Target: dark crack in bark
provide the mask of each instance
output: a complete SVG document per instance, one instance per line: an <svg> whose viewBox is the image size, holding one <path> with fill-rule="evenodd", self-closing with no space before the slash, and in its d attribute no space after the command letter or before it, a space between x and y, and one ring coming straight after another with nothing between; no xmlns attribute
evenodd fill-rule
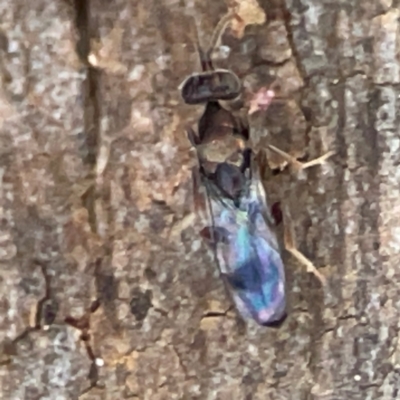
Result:
<svg viewBox="0 0 400 400"><path fill-rule="evenodd" d="M56 299L52 294L51 281L51 277L48 273L45 264L41 262L39 265L43 275L45 283L45 294L43 298L38 302L38 307L35 319L35 328L38 329L46 327L46 328L50 325L55 321L59 306Z"/></svg>
<svg viewBox="0 0 400 400"><path fill-rule="evenodd" d="M26 328L12 340L5 340L0 347L0 365L4 365L9 364L12 360L12 356L17 355L17 346L20 341L22 341L30 334L41 329L47 330L49 326L53 323L56 317L58 306L56 300L52 297L51 286L51 278L47 271L47 269L44 262L34 260L33 264L40 268L44 281L44 295L37 303L36 311L34 319L34 326L30 326Z"/></svg>
<svg viewBox="0 0 400 400"><path fill-rule="evenodd" d="M79 40L75 49L87 71L86 78L82 86L82 90L84 113L84 123L85 147L83 155L84 162L89 166L91 170L90 174L87 178L90 183L86 190L82 196L82 201L89 214L89 222L93 232L97 234L97 225L95 207L95 203L97 196L97 190L94 178L99 148L100 137L100 98L98 84L99 75L101 72L89 64L88 59L91 49L90 24L91 20L90 15L90 0L73 0L75 9L76 17L75 21L79 36Z"/></svg>
<svg viewBox="0 0 400 400"><path fill-rule="evenodd" d="M90 318L91 314L97 311L100 306L100 300L95 300L91 305L84 315L79 318L75 318L69 316L65 318L65 323L77 329L81 332L80 339L84 344L87 354L88 358L90 359L91 363L87 378L89 381L89 387L84 390L81 394L82 395L86 393L95 388L103 389L105 386L99 383L99 366L104 362L100 357L95 355L91 343L91 331Z"/></svg>

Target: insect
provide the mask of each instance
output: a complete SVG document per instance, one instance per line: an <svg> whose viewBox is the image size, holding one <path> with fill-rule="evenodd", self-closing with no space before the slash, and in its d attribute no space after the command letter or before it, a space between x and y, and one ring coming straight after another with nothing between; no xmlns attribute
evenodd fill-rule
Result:
<svg viewBox="0 0 400 400"><path fill-rule="evenodd" d="M233 100L241 94L241 81L231 70L214 69L211 60L211 51L234 15L228 13L216 27L210 47L204 52L196 39L203 71L189 76L180 86L182 98L188 104L205 104L205 110L198 123L197 134L190 127L187 132L188 137L197 154L198 166L193 172L195 198L201 198L200 190L204 186L207 195L205 204L210 224L201 231L202 237L206 239L212 247L222 276L240 314L245 319L254 319L258 324L268 326L278 324L286 318L285 272L275 231L275 223L269 211L266 194L261 178L256 156L249 145L249 129L247 123L234 115L220 104L220 100ZM298 168L305 168L323 162L330 154L303 165L289 155L270 145L270 149ZM294 247L289 233L286 237L289 249L293 255L318 275L311 262ZM268 102L272 96L268 91Z"/></svg>

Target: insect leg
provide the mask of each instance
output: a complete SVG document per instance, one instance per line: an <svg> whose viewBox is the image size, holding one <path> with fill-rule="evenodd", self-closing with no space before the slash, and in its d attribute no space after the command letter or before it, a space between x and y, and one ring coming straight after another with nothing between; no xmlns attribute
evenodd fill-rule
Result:
<svg viewBox="0 0 400 400"><path fill-rule="evenodd" d="M202 180L201 173L198 167L194 167L192 170L192 191L194 207L194 210L201 220L207 221L208 214L206 196L207 196L205 188L202 184Z"/></svg>
<svg viewBox="0 0 400 400"><path fill-rule="evenodd" d="M191 127L188 127L186 131L187 137L191 144L194 148L201 143L197 135Z"/></svg>
<svg viewBox="0 0 400 400"><path fill-rule="evenodd" d="M285 152L272 145L268 145L268 148L274 152L278 154L283 158L297 171L309 168L314 166L323 164L327 159L331 157L334 153L333 151L330 151L323 155L313 160L311 160L307 162L301 162L296 159L296 158Z"/></svg>
<svg viewBox="0 0 400 400"><path fill-rule="evenodd" d="M288 211L285 207L283 214L284 228L284 241L285 249L293 255L302 265L306 267L307 271L314 274L319 280L324 287L326 284L326 279L324 275L320 273L311 261L300 252L297 248L295 244L294 234L294 230Z"/></svg>

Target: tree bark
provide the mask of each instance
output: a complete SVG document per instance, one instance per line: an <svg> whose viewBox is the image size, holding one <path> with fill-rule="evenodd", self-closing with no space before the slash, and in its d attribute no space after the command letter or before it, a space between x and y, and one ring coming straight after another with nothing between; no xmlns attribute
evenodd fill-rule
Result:
<svg viewBox="0 0 400 400"><path fill-rule="evenodd" d="M201 115L202 107L183 105L178 88L184 77L200 68L194 42L195 22L201 43L209 43L215 25L233 3L224 0L181 2L170 0L128 1L0 0L0 351L0 395L6 399L247 399L340 400L397 399L400 385L398 254L400 246L399 195L400 170L399 91L400 76L399 1L247 0L236 1L240 18L223 36L223 46L215 56L218 66L233 69L246 85L267 86L276 81L283 100L250 118L251 134L259 149L270 143L298 157L314 158L332 149L336 153L327 163L293 176L284 171L265 182L272 200L283 200L291 211L298 247L329 281L325 288L289 255L284 256L288 279L289 317L278 330L242 323L237 319L207 247L200 238L191 191L191 168L195 162L184 130ZM271 167L278 166L271 155Z"/></svg>

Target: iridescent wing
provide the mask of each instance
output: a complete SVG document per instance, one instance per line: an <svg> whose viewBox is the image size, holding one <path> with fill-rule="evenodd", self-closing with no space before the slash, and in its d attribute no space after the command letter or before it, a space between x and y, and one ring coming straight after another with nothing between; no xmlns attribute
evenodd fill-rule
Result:
<svg viewBox="0 0 400 400"><path fill-rule="evenodd" d="M284 269L273 227L273 219L267 220L268 213L264 189L258 175L257 168L252 157L250 166L242 171L239 167L218 165L225 170L223 176L218 176L218 171L210 177L202 173L202 181L207 190L210 216L211 223L206 232L214 250L217 263L239 312L246 319L251 318L263 325L271 325L285 318L285 280Z"/></svg>

